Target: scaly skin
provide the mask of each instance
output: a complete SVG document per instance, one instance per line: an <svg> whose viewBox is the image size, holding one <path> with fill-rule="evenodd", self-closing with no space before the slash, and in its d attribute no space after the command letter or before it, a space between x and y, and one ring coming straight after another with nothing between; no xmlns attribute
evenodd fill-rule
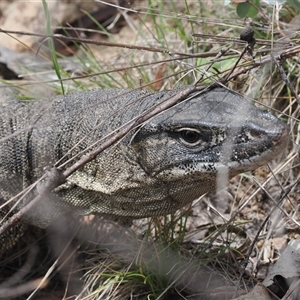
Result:
<svg viewBox="0 0 300 300"><path fill-rule="evenodd" d="M116 145L104 152L68 178L66 183L56 189L50 201L41 202L26 220L30 224L41 227L45 227L60 214L67 211L80 215L94 213L126 218L139 218L158 215L164 215L175 211L202 195L215 189L217 177L223 174L233 177L239 173L252 170L268 162L281 152L287 142L288 136L287 126L274 116L255 107L244 98L223 88L218 88L200 95L192 94L193 98L182 102L155 117L130 133ZM175 94L179 90L157 93L141 91L106 89L78 93L27 103L18 101L7 97L0 102L0 154L0 204L4 203L40 178L44 172L43 167L54 164L59 160L65 162L103 137L154 105ZM25 229L1 237L3 248L9 248ZM16 211L34 196L34 191L15 208ZM8 211L8 205L2 208L2 214Z"/></svg>

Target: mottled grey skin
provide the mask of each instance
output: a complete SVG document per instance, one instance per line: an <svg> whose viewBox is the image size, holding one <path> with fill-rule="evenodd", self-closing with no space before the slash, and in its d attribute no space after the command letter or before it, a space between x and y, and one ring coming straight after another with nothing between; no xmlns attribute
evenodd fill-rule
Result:
<svg viewBox="0 0 300 300"><path fill-rule="evenodd" d="M199 96L195 93L187 100L160 114L130 133L116 145L112 147L69 177L66 183L56 189L50 202L40 203L27 219L28 223L44 228L61 213L68 211L78 215L93 213L102 214L124 218L140 218L171 213L191 202L198 197L216 188L217 177L223 174L231 177L265 164L281 152L287 142L288 136L287 126L274 116L255 107L244 98L223 88L217 88ZM0 205L37 180L44 173L43 167L66 161L90 146L95 147L100 139L152 106L168 98L179 91L155 93L148 91L139 91L107 89L76 93L65 96L24 103L8 97L0 102L0 184ZM10 244L6 235L1 238L4 244ZM23 200L19 207L25 204ZM2 211L8 211L6 206Z"/></svg>

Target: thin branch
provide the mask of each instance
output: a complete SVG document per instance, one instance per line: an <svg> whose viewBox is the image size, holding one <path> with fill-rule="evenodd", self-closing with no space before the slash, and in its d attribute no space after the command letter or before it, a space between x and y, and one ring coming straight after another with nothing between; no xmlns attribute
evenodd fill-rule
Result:
<svg viewBox="0 0 300 300"><path fill-rule="evenodd" d="M289 88L291 92L295 98L299 106L300 104L300 100L297 93L296 92L293 86L287 76L281 64L280 62L279 64L280 58L282 61L281 56L275 58L273 54L271 52L271 56L272 60L275 64L280 74L282 79L286 84Z"/></svg>

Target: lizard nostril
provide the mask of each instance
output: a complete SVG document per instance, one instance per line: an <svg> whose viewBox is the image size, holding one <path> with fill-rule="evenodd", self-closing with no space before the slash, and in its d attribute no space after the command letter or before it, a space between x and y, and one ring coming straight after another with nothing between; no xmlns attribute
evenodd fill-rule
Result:
<svg viewBox="0 0 300 300"><path fill-rule="evenodd" d="M249 130L248 134L249 132L249 137L252 138L258 138L262 136L262 132L257 130L251 129L253 130Z"/></svg>

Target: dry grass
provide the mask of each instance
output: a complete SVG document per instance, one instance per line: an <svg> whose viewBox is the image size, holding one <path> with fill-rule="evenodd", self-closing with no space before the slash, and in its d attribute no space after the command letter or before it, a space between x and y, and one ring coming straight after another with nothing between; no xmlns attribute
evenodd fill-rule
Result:
<svg viewBox="0 0 300 300"><path fill-rule="evenodd" d="M60 58L57 71L62 77L65 91L83 90L95 87L115 87L148 88L156 90L172 89L178 86L192 84L197 80L199 85L220 82L242 94L262 108L270 110L290 125L291 133L290 143L284 153L269 164L250 174L243 174L231 179L228 189L194 202L191 206L171 216L146 220L135 221L129 230L96 217L90 222L83 221L71 245L64 245L57 249L57 260L48 259L43 268L36 267L42 262L33 262L35 270L18 281L28 283L27 277L36 278L44 277L48 284L45 294L33 299L49 299L48 291L52 289L58 293L56 299L62 299L65 289L80 289L78 299L182 299L193 295L195 299L220 299L225 293L230 300L238 289L247 290L265 275L266 266L277 257L277 253L289 239L299 238L299 186L298 181L299 107L293 91L299 96L299 37L294 26L296 13L290 6L286 15L282 16L272 7L261 6L261 12L251 23L257 40L254 59L246 53L242 56L246 43L239 40L240 31L246 26L244 20L238 19L233 6L223 6L222 1L149 1L136 2L129 13L123 11L127 25L117 34L111 35L109 40L96 40L91 43L83 43L73 58ZM61 87L51 70L43 74L26 70L32 74L16 86L27 89L26 97L34 97L32 91L43 82L52 93L61 93ZM6 264L6 269L11 271L17 265L22 265L26 255L11 264ZM42 251L40 259L48 248L43 238L40 243ZM281 72L272 59L272 54L282 66ZM59 268L58 276L56 266L64 260L65 265ZM241 273L245 274L242 284L238 280ZM61 240L70 234L67 229ZM244 266L245 259L250 257L250 262ZM288 89L285 77L292 86ZM66 73L65 64L72 71ZM91 244L101 245L101 250ZM21 299L31 299L28 294ZM86 249L87 239L90 245ZM203 280L211 276L210 281Z"/></svg>

